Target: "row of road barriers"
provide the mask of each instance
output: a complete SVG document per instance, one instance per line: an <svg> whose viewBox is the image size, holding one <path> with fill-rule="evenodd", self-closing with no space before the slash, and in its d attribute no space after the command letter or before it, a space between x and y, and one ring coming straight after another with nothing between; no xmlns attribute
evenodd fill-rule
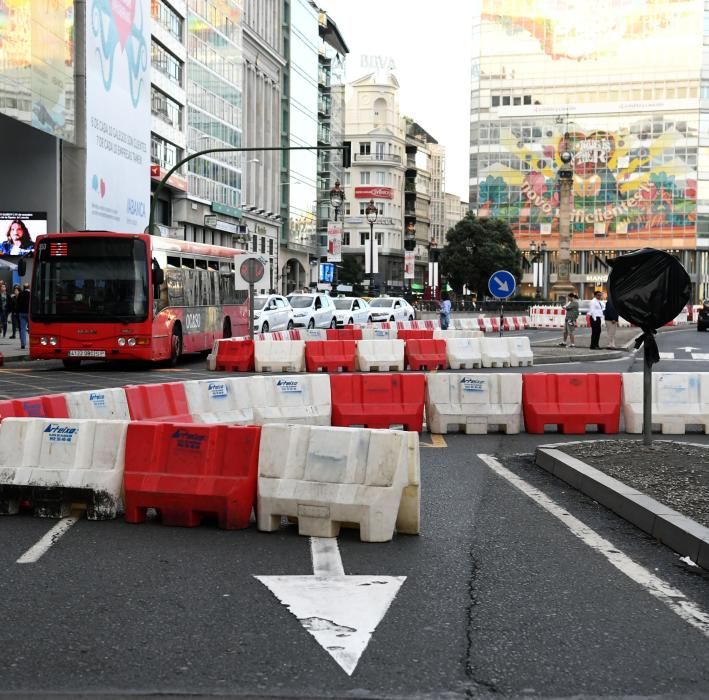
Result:
<svg viewBox="0 0 709 700"><path fill-rule="evenodd" d="M642 433L642 374L431 373L352 374L238 377L108 389L0 401L0 512L14 513L28 500L38 515L61 517L71 502L84 499L89 519L113 518L124 509L128 521L141 522L149 508L158 510L167 524L196 526L204 514L213 514L223 528L245 528L255 506L260 529L273 530L280 515L297 519L301 534L316 536L335 534L340 523L356 522L365 541L391 540L394 530L414 534L420 527L418 434L423 428L424 412L430 432L480 434L495 429L510 433L544 433L551 424L562 434L583 433L591 426L604 433L618 433L623 415L625 432ZM709 433L709 373L657 373L653 375L653 423L665 433L680 434L693 427Z"/></svg>
<svg viewBox="0 0 709 700"><path fill-rule="evenodd" d="M544 305L530 307L529 318L530 327L537 329L563 329L565 324L565 310L562 306ZM681 313L672 321L665 325L672 326L678 326L685 325L691 322L690 318L690 307L685 307ZM582 328L590 327L589 317L585 314L580 314L577 320L577 326ZM633 325L625 319L621 317L618 322L619 327L630 327ZM602 318L602 326L605 327L605 320Z"/></svg>
<svg viewBox="0 0 709 700"><path fill-rule="evenodd" d="M231 339L215 341L213 350L208 359L208 366L211 370L228 371L285 372L354 372L424 370L463 369L529 366L533 365L533 355L528 336L480 337L480 331L452 330L410 330L398 332L399 338L306 340L265 340Z"/></svg>

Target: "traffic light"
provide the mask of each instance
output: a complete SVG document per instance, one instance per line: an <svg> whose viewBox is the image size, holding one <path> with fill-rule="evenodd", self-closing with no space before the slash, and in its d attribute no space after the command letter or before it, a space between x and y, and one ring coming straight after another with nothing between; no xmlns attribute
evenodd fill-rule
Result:
<svg viewBox="0 0 709 700"><path fill-rule="evenodd" d="M441 251L437 248L431 248L430 251L430 261L433 262L439 262L440 252Z"/></svg>
<svg viewBox="0 0 709 700"><path fill-rule="evenodd" d="M352 142L348 141L343 142L342 159L342 167L346 169L351 167L351 143Z"/></svg>
<svg viewBox="0 0 709 700"><path fill-rule="evenodd" d="M405 238L404 243L404 247L406 251L414 251L416 247L416 240L414 239Z"/></svg>

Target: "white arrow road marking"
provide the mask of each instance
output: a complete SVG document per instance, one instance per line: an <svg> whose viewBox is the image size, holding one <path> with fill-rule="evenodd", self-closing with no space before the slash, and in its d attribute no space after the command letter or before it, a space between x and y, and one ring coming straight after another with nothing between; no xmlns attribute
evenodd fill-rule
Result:
<svg viewBox="0 0 709 700"><path fill-rule="evenodd" d="M685 351L689 353L690 353L694 350L699 350L701 349L697 347L688 346L684 347L680 347L677 349Z"/></svg>
<svg viewBox="0 0 709 700"><path fill-rule="evenodd" d="M20 564L35 563L79 520L80 515L72 515L61 520L52 528L35 544L20 557L16 563Z"/></svg>
<svg viewBox="0 0 709 700"><path fill-rule="evenodd" d="M336 538L322 538L312 537L310 541L314 575L274 576L256 576L297 619L300 623L332 657L348 675L352 675L376 628L383 618L407 577L345 575Z"/></svg>
<svg viewBox="0 0 709 700"><path fill-rule="evenodd" d="M501 279L496 276L494 278L495 281L499 286L500 291L506 292L509 291L509 286L507 282L505 281L499 280Z"/></svg>
<svg viewBox="0 0 709 700"><path fill-rule="evenodd" d="M619 548L572 515L543 493L503 466L495 457L485 454L478 454L479 458L484 462L499 476L505 479L545 510L564 524L581 541L606 558L608 562L629 578L634 581L686 622L701 632L705 637L709 637L709 616L696 604L686 597L684 593L619 551Z"/></svg>

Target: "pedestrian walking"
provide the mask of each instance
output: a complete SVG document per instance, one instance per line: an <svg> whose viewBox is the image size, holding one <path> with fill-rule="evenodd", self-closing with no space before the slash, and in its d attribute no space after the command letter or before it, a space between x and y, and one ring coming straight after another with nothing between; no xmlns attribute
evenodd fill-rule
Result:
<svg viewBox="0 0 709 700"><path fill-rule="evenodd" d="M589 313L591 320L591 336L590 349L600 349L599 340L600 342L601 329L604 312L604 307L602 301L602 292L599 290L594 293L594 297L590 304Z"/></svg>
<svg viewBox="0 0 709 700"><path fill-rule="evenodd" d="M10 296L8 301L7 312L11 320L12 332L11 339L15 339L16 335L19 329L18 301L21 290L20 286L17 283L13 288L12 294Z"/></svg>
<svg viewBox="0 0 709 700"><path fill-rule="evenodd" d="M443 294L443 300L440 306L440 321L442 330L447 330L449 326L450 321L451 307L451 302L449 298L448 294Z"/></svg>
<svg viewBox="0 0 709 700"><path fill-rule="evenodd" d="M608 337L608 347L614 349L616 348L615 341L619 318L619 315L612 302L610 295L608 295L605 306L604 312L604 316L606 323L606 330Z"/></svg>
<svg viewBox="0 0 709 700"><path fill-rule="evenodd" d="M559 345L565 347L570 340L569 347L575 347L575 331L577 327L577 323L579 314L579 307L578 296L574 293L569 293L569 302L564 306L565 312L565 318L563 340Z"/></svg>
<svg viewBox="0 0 709 700"><path fill-rule="evenodd" d="M21 349L25 349L26 345L28 328L28 323L30 300L30 285L25 283L22 291L18 294L17 306L19 321L19 329Z"/></svg>
<svg viewBox="0 0 709 700"><path fill-rule="evenodd" d="M8 308L10 297L8 294L6 285L4 282L0 282L0 324L2 333L2 337L5 337L7 333L8 319L9 310Z"/></svg>

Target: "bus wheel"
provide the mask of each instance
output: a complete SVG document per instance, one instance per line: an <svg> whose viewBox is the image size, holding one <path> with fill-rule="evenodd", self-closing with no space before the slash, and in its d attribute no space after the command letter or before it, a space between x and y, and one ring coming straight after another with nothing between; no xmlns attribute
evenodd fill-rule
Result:
<svg viewBox="0 0 709 700"><path fill-rule="evenodd" d="M227 317L224 322L223 339L227 339L232 337L231 323L229 318Z"/></svg>
<svg viewBox="0 0 709 700"><path fill-rule="evenodd" d="M182 352L183 343L181 330L179 326L176 326L173 330L171 341L171 353L169 363L172 367L176 366L180 356L181 356Z"/></svg>
<svg viewBox="0 0 709 700"><path fill-rule="evenodd" d="M68 370L74 370L79 368L81 363L81 359L71 358L66 358L62 360L64 368Z"/></svg>

